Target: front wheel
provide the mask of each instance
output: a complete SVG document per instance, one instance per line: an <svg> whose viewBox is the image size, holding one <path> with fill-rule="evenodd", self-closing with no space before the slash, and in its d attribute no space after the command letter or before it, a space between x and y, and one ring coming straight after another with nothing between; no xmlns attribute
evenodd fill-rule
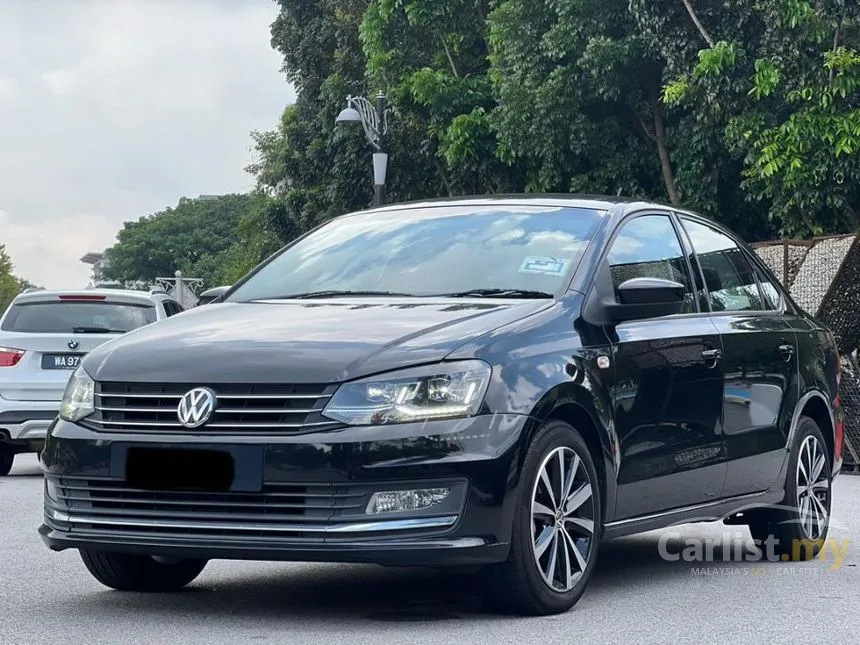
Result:
<svg viewBox="0 0 860 645"><path fill-rule="evenodd" d="M580 434L572 426L560 421L553 421L541 426L533 439L523 463L520 495L515 512L509 556L505 562L489 567L485 574L489 599L500 609L517 614L542 615L562 613L574 606L583 593L594 568L602 529L602 511L599 481L592 455Z"/></svg>
<svg viewBox="0 0 860 645"><path fill-rule="evenodd" d="M15 453L11 446L0 443L0 476L5 476L10 473L14 461Z"/></svg>
<svg viewBox="0 0 860 645"><path fill-rule="evenodd" d="M147 556L80 549L80 555L85 565L94 578L105 586L122 591L151 592L169 592L178 591L193 581L202 571L207 564L206 560L191 559L170 561L163 561Z"/></svg>
<svg viewBox="0 0 860 645"><path fill-rule="evenodd" d="M770 547L781 560L810 560L818 555L826 539L829 527L831 504L831 465L824 438L817 424L813 419L804 416L799 419L795 439L790 457L783 504L776 508L761 509L751 512L749 519L750 533L763 549Z"/></svg>

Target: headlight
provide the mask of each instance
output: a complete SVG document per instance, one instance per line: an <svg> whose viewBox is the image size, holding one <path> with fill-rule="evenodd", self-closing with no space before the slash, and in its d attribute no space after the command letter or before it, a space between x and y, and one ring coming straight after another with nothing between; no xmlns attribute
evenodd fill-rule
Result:
<svg viewBox="0 0 860 645"><path fill-rule="evenodd" d="M59 415L61 419L72 422L79 421L94 412L94 380L79 366L71 376L67 384L60 407Z"/></svg>
<svg viewBox="0 0 860 645"><path fill-rule="evenodd" d="M338 389L323 411L323 416L350 425L371 425L401 423L447 418L474 416L480 409L488 386L492 370L489 364L475 360L443 364L438 364L394 372L345 384Z"/></svg>

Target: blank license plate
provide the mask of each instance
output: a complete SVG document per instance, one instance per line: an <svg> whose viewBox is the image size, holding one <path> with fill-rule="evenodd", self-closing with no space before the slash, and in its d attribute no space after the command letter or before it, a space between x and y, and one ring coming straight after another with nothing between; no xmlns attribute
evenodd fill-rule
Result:
<svg viewBox="0 0 860 645"><path fill-rule="evenodd" d="M83 355L79 354L46 354L42 356L42 361L41 365L43 369L73 370L77 368Z"/></svg>
<svg viewBox="0 0 860 645"><path fill-rule="evenodd" d="M225 492L231 490L235 476L235 462L230 452L210 450L130 447L127 454L125 479L133 487L148 490L193 490L209 492Z"/></svg>

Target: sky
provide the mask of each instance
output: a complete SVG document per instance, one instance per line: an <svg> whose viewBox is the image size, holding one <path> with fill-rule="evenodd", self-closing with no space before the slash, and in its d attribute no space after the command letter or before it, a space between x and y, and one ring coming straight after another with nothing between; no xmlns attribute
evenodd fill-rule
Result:
<svg viewBox="0 0 860 645"><path fill-rule="evenodd" d="M1 0L0 5L0 243L4 243L19 276L47 288L79 288L87 285L91 269L79 260L88 251L100 251L112 245L123 223L176 204L180 197L247 191L254 179L243 170L253 159L250 131L274 128L283 108L295 98L281 71L281 56L270 47L269 26L278 12L272 0Z"/></svg>

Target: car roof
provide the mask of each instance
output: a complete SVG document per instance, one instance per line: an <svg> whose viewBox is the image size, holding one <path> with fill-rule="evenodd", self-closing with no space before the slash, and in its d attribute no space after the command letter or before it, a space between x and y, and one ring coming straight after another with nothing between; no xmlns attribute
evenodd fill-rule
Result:
<svg viewBox="0 0 860 645"><path fill-rule="evenodd" d="M541 206L579 208L588 208L604 212L612 216L622 216L634 211L647 209L671 210L681 213L696 215L678 207L663 203L622 196L562 194L556 193L529 193L527 194L506 194L471 196L460 196L399 202L346 214L345 217L361 213L378 213L437 207L475 206L479 207L494 206Z"/></svg>
<svg viewBox="0 0 860 645"><path fill-rule="evenodd" d="M141 291L121 289L85 289L41 290L34 290L19 294L14 300L15 304L57 301L60 297L79 296L83 299L90 298L103 298L106 302L138 304L152 304L159 296L163 297L167 294L159 293L153 294L146 291Z"/></svg>

